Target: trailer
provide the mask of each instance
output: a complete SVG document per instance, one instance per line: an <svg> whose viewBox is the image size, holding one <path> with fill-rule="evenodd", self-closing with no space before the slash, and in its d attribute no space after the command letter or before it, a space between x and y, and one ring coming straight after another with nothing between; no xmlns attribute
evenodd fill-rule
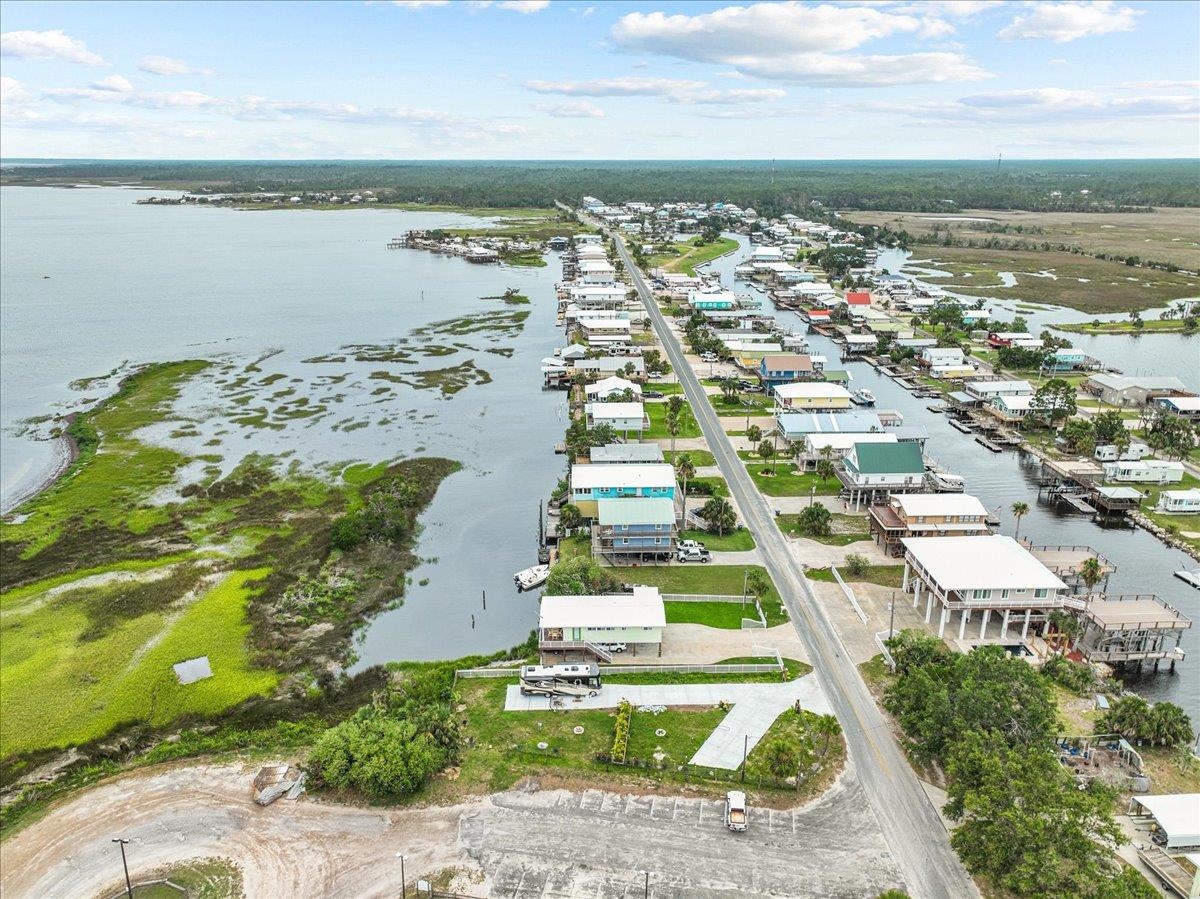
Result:
<svg viewBox="0 0 1200 899"><path fill-rule="evenodd" d="M527 665L521 667L519 677L520 691L522 695L533 696L568 696L577 697L598 695L602 684L598 665L593 663L575 663L558 665Z"/></svg>

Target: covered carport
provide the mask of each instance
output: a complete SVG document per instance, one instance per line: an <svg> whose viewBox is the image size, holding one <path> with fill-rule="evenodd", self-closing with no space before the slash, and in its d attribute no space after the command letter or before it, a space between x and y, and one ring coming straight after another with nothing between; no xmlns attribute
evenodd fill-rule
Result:
<svg viewBox="0 0 1200 899"><path fill-rule="evenodd" d="M1147 795L1131 797L1129 814L1132 819L1149 824L1152 843L1169 853L1182 853L1187 850L1200 849L1200 793L1186 794Z"/></svg>

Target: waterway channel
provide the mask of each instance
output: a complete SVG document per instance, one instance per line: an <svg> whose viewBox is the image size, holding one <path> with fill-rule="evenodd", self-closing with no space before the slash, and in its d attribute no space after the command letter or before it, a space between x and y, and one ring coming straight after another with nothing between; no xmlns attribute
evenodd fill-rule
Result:
<svg viewBox="0 0 1200 899"><path fill-rule="evenodd" d="M1174 571L1197 564L1184 553L1170 548L1145 531L1133 528L1102 528L1086 517L1062 512L1063 507L1039 499L1037 481L1041 463L1036 458L1011 450L995 455L949 425L946 417L926 409L936 401L920 399L864 362L846 363L855 387L867 387L876 395L878 409L896 409L904 415L906 424L925 424L930 436L926 448L928 456L966 479L968 493L978 496L987 508L1002 510L1001 533L1014 534L1014 520L1009 510L1014 502L1025 501L1031 509L1020 523L1020 535L1032 539L1036 544L1089 545L1116 563L1118 571L1109 579L1111 593L1156 593L1197 622L1184 636L1183 646L1190 656L1172 673L1144 674L1134 688L1149 700L1168 699L1181 705L1195 721L1200 721L1200 592L1172 576ZM1194 388L1200 389L1193 349L1171 357L1171 346L1154 342L1169 335L1140 338L1109 337L1104 340L1128 342L1124 352L1104 360L1130 371L1140 369L1178 376ZM721 274L723 283L741 293L748 292L745 283L734 281L733 268L747 256L749 243L742 235L732 235L743 245L739 251L714 261L710 269ZM795 312L775 310L764 295L751 291L752 295L763 300L763 312L772 315L786 330L805 331L807 326ZM831 367L839 367L840 348L830 339L811 332L808 337L812 353L829 357ZM1069 311L1057 320L1079 319L1080 313ZM884 265L895 271L900 267L885 257ZM1039 329L1033 315L1028 316L1032 328Z"/></svg>

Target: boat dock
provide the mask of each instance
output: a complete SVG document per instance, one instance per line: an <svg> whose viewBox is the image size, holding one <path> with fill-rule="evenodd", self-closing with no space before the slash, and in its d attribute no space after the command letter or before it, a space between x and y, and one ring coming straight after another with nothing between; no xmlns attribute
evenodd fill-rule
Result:
<svg viewBox="0 0 1200 899"><path fill-rule="evenodd" d="M1079 513L1091 515L1095 514L1097 510L1084 499L1076 494L1059 492L1057 498L1071 507Z"/></svg>
<svg viewBox="0 0 1200 899"><path fill-rule="evenodd" d="M972 428L967 424L957 419L949 419L949 425L964 434L969 434L972 432Z"/></svg>
<svg viewBox="0 0 1200 899"><path fill-rule="evenodd" d="M983 435L978 435L975 437L975 441L993 453L999 453L1003 451L1002 447L999 446Z"/></svg>

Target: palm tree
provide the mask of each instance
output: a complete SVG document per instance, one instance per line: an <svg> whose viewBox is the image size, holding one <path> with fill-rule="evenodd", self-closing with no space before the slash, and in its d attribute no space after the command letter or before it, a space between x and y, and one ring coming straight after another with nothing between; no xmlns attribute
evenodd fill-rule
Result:
<svg viewBox="0 0 1200 899"><path fill-rule="evenodd" d="M1088 593L1091 593L1096 583L1100 581L1103 576L1103 569L1098 559L1094 557L1088 557L1080 566L1078 574L1087 589Z"/></svg>
<svg viewBox="0 0 1200 899"><path fill-rule="evenodd" d="M814 730L817 735L822 737L822 744L821 755L823 759L828 753L832 740L841 734L841 727L835 715L820 715L814 725Z"/></svg>
<svg viewBox="0 0 1200 899"><path fill-rule="evenodd" d="M1159 702L1152 707L1148 715L1147 728L1153 742L1170 746L1190 745L1194 737L1189 716L1178 706L1169 702Z"/></svg>
<svg viewBox="0 0 1200 899"><path fill-rule="evenodd" d="M583 517L578 507L570 503L563 505L559 511L559 525L565 536L569 536L583 524Z"/></svg>
<svg viewBox="0 0 1200 899"><path fill-rule="evenodd" d="M816 471L818 476L823 484L827 483L835 474L834 464L828 459L821 459L818 463Z"/></svg>
<svg viewBox="0 0 1200 899"><path fill-rule="evenodd" d="M675 452L676 438L681 429L680 415L673 410L669 410L665 419L665 425L671 440L671 453Z"/></svg>
<svg viewBox="0 0 1200 899"><path fill-rule="evenodd" d="M774 458L774 448L771 442L763 439L757 448L757 453L765 462Z"/></svg>
<svg viewBox="0 0 1200 899"><path fill-rule="evenodd" d="M682 483L682 496L685 522L686 520L686 513L687 491L688 481L695 476L696 472L692 457L687 453L683 453L674 459L674 465L676 473Z"/></svg>
<svg viewBox="0 0 1200 899"><path fill-rule="evenodd" d="M1021 500L1012 504L1011 509L1012 514L1015 516L1016 522L1014 534L1014 539L1019 539L1019 530L1021 518L1027 514L1030 510L1029 505Z"/></svg>

